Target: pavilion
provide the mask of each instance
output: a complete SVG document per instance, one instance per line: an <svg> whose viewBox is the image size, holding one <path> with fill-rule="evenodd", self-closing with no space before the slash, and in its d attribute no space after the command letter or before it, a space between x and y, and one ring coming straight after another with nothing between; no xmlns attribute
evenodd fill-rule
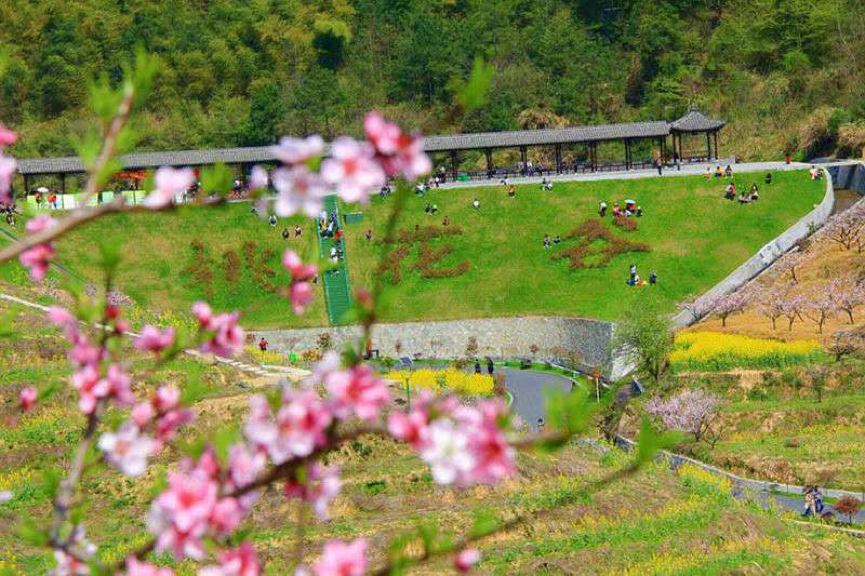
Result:
<svg viewBox="0 0 865 576"><path fill-rule="evenodd" d="M553 149L554 165L531 171L537 175L638 169L651 167L655 159L635 158L635 147L647 142L657 147L659 159L666 164L675 158L682 162L714 160L718 155L718 133L727 123L722 120L711 119L693 108L689 113L674 122L652 121L547 129L429 136L425 138L425 151L432 155L448 155L450 160L450 179L488 178L513 173L526 174L529 147L549 147ZM122 172L128 174L164 166L181 167L199 167L220 163L239 167L246 175L254 164L278 164L268 146L239 148L135 153L121 156L119 161ZM19 160L19 172L24 178L24 189L30 191L31 178L43 176L59 177L61 194L66 192L66 177L85 174L84 164L76 157ZM482 151L486 157L486 172L460 172L459 155L468 151ZM521 157L520 167L515 171L496 168L493 163L493 150L518 149ZM624 144L624 161L598 161L598 146L611 142L619 142ZM695 154L685 151L683 138L706 134L706 151ZM587 161L567 163L563 161L563 150L583 146ZM673 155L668 155L668 138L672 143Z"/></svg>

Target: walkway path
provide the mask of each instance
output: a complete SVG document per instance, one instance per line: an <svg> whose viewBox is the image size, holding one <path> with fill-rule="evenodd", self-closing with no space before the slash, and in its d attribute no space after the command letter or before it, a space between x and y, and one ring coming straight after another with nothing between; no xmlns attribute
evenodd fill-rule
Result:
<svg viewBox="0 0 865 576"><path fill-rule="evenodd" d="M682 165L680 171L673 168L665 168L661 177L695 176L705 174L706 168L711 164L713 168L718 165L725 166L729 164L733 165L734 173L803 170L808 169L812 164L804 163L766 162L744 163L734 164L731 159L720 159L709 163L698 163ZM612 172L575 173L548 176L552 182L567 182L641 179L646 178L659 177L656 169L649 170L636 170ZM500 178L451 182L440 185L444 189L494 186L499 185ZM540 184L542 180L541 176L521 177L508 176L508 182L514 184Z"/></svg>
<svg viewBox="0 0 865 576"><path fill-rule="evenodd" d="M332 326L342 324L342 317L351 307L351 296L349 283L347 262L344 256L335 267L324 273L324 285L329 321ZM318 234L321 259L330 260L330 250L337 245L332 238L324 238L320 229ZM337 198L334 194L324 199L324 208L329 215L335 211L339 217ZM341 252L345 255L345 240L343 236Z"/></svg>

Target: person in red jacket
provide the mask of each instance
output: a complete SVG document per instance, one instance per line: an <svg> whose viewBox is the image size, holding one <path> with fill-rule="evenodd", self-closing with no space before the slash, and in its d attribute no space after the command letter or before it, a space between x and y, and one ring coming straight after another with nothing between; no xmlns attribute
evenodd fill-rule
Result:
<svg viewBox="0 0 865 576"><path fill-rule="evenodd" d="M259 347L262 352L266 352L268 347L268 341L263 337L262 337L259 342Z"/></svg>

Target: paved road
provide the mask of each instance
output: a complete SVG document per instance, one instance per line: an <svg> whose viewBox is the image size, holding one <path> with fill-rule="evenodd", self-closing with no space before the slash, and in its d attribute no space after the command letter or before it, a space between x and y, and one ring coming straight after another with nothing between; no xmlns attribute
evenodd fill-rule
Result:
<svg viewBox="0 0 865 576"><path fill-rule="evenodd" d="M801 514L804 509L804 496L800 497L758 492L757 495L761 505L765 508L769 508L770 504L783 509L792 511ZM865 510L861 510L852 517L854 524L865 524ZM837 513L830 503L825 505L824 511L828 509L836 514L836 520L846 522L848 515ZM740 499L745 497L741 494L734 490L734 496Z"/></svg>
<svg viewBox="0 0 865 576"><path fill-rule="evenodd" d="M514 398L512 409L518 415L529 425L534 429L537 425L539 418L545 417L545 390L560 390L570 392L572 385L572 381L566 377L550 373L497 367L495 371L503 371L506 376L505 386Z"/></svg>

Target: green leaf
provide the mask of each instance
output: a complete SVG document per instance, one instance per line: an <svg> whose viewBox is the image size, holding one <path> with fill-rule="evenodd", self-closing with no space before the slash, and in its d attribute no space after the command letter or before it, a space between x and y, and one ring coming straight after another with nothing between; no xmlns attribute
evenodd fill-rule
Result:
<svg viewBox="0 0 865 576"><path fill-rule="evenodd" d="M481 56L477 56L474 61L473 67L468 80L458 93L457 98L464 109L468 112L485 105L488 99L487 95L493 79L495 75L495 67L492 65L487 65Z"/></svg>
<svg viewBox="0 0 865 576"><path fill-rule="evenodd" d="M207 195L214 194L225 197L233 186L234 176L230 168L223 163L219 163L212 166L204 168L201 172L201 180L202 188Z"/></svg>
<svg viewBox="0 0 865 576"><path fill-rule="evenodd" d="M48 531L36 525L34 521L26 516L18 527L18 534L25 542L33 546L39 547L44 546L49 542L50 538Z"/></svg>
<svg viewBox="0 0 865 576"><path fill-rule="evenodd" d="M547 393L547 426L554 430L574 435L586 432L592 425L592 416L597 409L597 405L587 391L581 389L577 389L567 394L559 390Z"/></svg>
<svg viewBox="0 0 865 576"><path fill-rule="evenodd" d="M97 260L97 265L102 269L106 276L113 276L121 261L121 244L118 242L103 238L98 240L98 246L99 256Z"/></svg>
<svg viewBox="0 0 865 576"><path fill-rule="evenodd" d="M678 435L670 433L661 433L655 430L648 418L644 416L642 420L640 434L638 440L636 459L636 464L641 465L646 463L653 459L658 452L673 446L678 440Z"/></svg>
<svg viewBox="0 0 865 576"><path fill-rule="evenodd" d="M237 443L240 438L240 429L238 424L236 423L221 428L215 431L212 436L212 445L218 458L222 463L226 463L228 459L228 451L231 445Z"/></svg>
<svg viewBox="0 0 865 576"><path fill-rule="evenodd" d="M136 48L134 64L124 66L124 76L126 80L125 90L134 90L135 94L135 100L134 104L135 108L139 108L146 100L153 87L156 78L161 66L161 62L158 56L148 53L141 44Z"/></svg>
<svg viewBox="0 0 865 576"><path fill-rule="evenodd" d="M56 497L62 477L61 471L55 468L44 468L42 471L42 487L43 491L50 500L52 500Z"/></svg>
<svg viewBox="0 0 865 576"><path fill-rule="evenodd" d="M181 395L181 404L185 406L189 406L195 403L205 395L207 391L207 387L205 383L203 383L198 375L190 375L186 383L183 388Z"/></svg>
<svg viewBox="0 0 865 576"><path fill-rule="evenodd" d="M493 513L488 510L477 510L474 514L473 523L469 533L469 538L479 538L492 533L498 528L499 522Z"/></svg>

